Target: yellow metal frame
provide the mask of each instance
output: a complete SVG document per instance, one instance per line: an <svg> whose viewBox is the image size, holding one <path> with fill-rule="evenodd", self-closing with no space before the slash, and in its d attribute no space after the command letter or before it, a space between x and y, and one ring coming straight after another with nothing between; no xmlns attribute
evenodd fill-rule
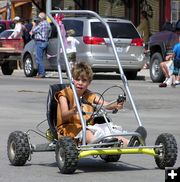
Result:
<svg viewBox="0 0 180 182"><path fill-rule="evenodd" d="M95 150L97 149L91 150L84 150L80 151L79 158L80 159L88 156L95 155L109 155L126 154L145 154L153 156L155 156L158 154L156 153L154 148L125 148L123 149L101 149Z"/></svg>

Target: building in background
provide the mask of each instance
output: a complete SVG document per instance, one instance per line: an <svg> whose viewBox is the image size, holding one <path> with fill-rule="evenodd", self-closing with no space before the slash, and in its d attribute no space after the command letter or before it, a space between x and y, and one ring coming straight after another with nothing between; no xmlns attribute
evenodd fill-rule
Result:
<svg viewBox="0 0 180 182"><path fill-rule="evenodd" d="M137 27L140 21L140 13L143 9L147 11L150 23L150 30L152 34L160 30L162 26L166 21L170 21L174 24L180 17L180 0L92 0L52 0L52 7L59 7L62 9L81 9L92 10L98 13L102 16L106 16L121 17L131 20ZM9 15L7 9L7 2L10 6L10 15L12 20L15 16L19 16L23 19L27 20L27 19L31 20L35 16L37 15L39 11L45 11L46 7L46 0L1 0L0 7L0 14L2 19L6 19Z"/></svg>

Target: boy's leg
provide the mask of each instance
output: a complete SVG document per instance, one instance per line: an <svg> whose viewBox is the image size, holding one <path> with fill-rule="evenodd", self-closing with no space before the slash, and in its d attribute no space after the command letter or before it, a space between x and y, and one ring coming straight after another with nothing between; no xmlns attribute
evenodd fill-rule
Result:
<svg viewBox="0 0 180 182"><path fill-rule="evenodd" d="M91 142L95 140L95 136L93 135L92 131L88 130L86 130L86 143L93 143Z"/></svg>

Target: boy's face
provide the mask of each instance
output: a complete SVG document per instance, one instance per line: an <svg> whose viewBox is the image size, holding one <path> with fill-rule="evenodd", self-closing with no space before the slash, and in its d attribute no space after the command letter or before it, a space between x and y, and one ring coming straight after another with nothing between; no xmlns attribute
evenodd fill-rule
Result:
<svg viewBox="0 0 180 182"><path fill-rule="evenodd" d="M76 88L76 90L78 93L78 95L82 95L86 90L88 87L90 83L90 80L89 82L88 77L84 76L82 77L80 76L76 79L74 79L74 83Z"/></svg>

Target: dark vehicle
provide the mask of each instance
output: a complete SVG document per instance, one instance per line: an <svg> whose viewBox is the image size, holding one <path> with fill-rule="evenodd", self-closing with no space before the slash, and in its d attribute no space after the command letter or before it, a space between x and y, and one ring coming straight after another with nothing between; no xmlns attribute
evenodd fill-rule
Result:
<svg viewBox="0 0 180 182"><path fill-rule="evenodd" d="M164 78L164 76L162 71L160 68L160 63L163 61L165 61L165 57L168 53L172 51L173 47L178 41L179 40L178 37L180 34L180 19L176 24L175 30L173 30L173 27L166 27L165 30L158 32L150 37L149 43L150 55L150 76L152 81L155 82L162 82Z"/></svg>

